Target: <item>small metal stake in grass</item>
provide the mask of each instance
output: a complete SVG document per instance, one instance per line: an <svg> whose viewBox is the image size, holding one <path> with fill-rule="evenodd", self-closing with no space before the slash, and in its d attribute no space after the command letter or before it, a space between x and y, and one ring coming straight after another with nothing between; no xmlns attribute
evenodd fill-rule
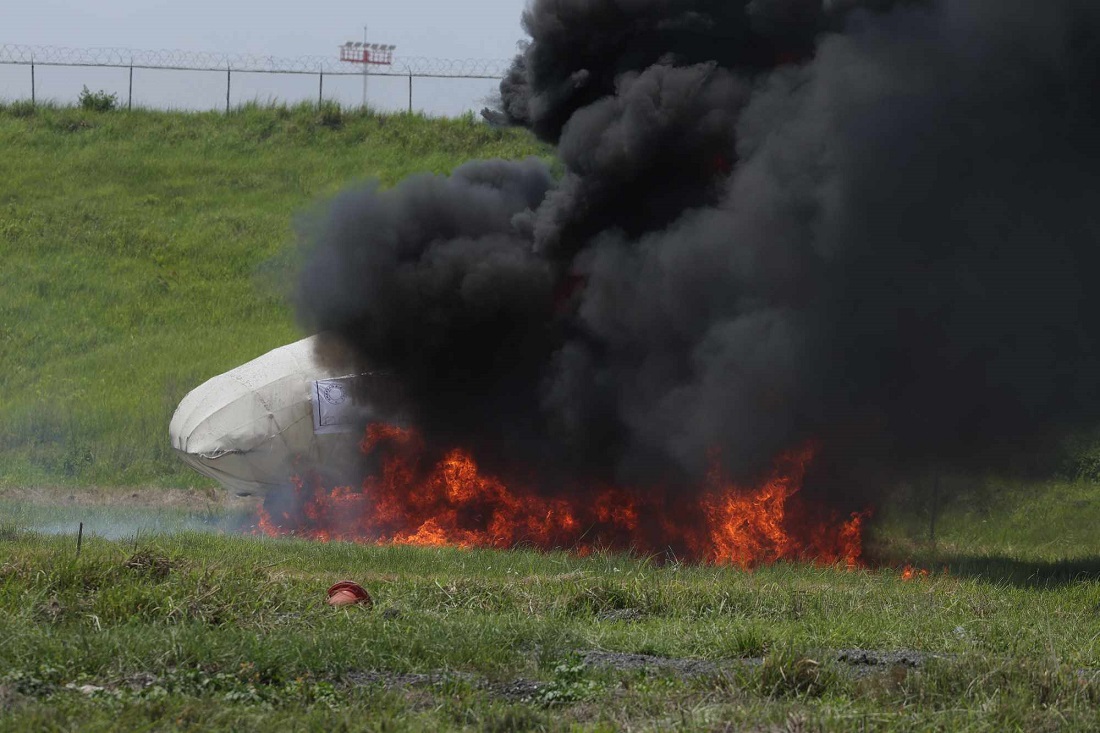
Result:
<svg viewBox="0 0 1100 733"><path fill-rule="evenodd" d="M938 516L940 495L940 475L937 470L934 477L932 503L930 514L929 533L929 537L930 545L935 549L936 539L936 525Z"/></svg>
<svg viewBox="0 0 1100 733"><path fill-rule="evenodd" d="M78 558L81 551L82 544L83 528L83 522L79 522L78 536L77 547L76 554Z"/></svg>

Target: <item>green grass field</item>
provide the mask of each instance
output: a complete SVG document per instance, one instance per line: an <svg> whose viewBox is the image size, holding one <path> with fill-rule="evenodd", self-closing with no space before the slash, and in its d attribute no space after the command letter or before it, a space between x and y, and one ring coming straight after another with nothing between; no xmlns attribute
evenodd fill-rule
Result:
<svg viewBox="0 0 1100 733"><path fill-rule="evenodd" d="M787 563L750 572L625 556L321 544L251 536L254 507L231 501L168 453L167 422L180 397L199 382L298 336L287 297L296 266L295 222L340 188L372 176L388 184L416 171L445 172L473 157L551 155L524 132L492 130L472 120L436 120L325 109L248 107L228 116L144 111L101 113L15 104L0 112L0 376L0 730L418 730L1081 731L1100 728L1100 492L1086 468L1032 484L951 477L933 511L926 487L902 487L878 508L868 539L872 566L857 571ZM327 586L346 577L365 584L374 606L335 610L324 604ZM929 577L903 581L899 570L907 562L932 571Z"/></svg>
<svg viewBox="0 0 1100 733"><path fill-rule="evenodd" d="M1086 579L1074 578L1057 553L1027 552L945 527L945 545L926 579L902 581L897 566L855 571L784 564L751 571L661 563L627 556L358 546L233 535L226 528L250 518L201 493L160 506L154 495L98 493L94 504L52 505L51 496L13 496L0 499L0 662L0 729L23 730L245 730L885 730L1095 730L1100 724L1100 599L1094 533L1066 530L1062 539ZM375 606L335 610L324 605L327 585L347 577L365 584ZM1008 530L1022 506L988 517L987 524ZM76 553L77 520L87 526L81 554Z"/></svg>
<svg viewBox="0 0 1100 733"><path fill-rule="evenodd" d="M299 337L288 298L294 277L295 221L337 190L372 177L389 185L416 171L447 172L470 158L542 156L549 152L522 131L497 131L472 119L442 120L409 115L384 116L329 107L247 107L228 115L144 111L97 113L71 108L32 108L20 103L0 109L0 338L0 485L52 484L188 485L197 479L169 453L166 426L173 410L186 392L208 378Z"/></svg>

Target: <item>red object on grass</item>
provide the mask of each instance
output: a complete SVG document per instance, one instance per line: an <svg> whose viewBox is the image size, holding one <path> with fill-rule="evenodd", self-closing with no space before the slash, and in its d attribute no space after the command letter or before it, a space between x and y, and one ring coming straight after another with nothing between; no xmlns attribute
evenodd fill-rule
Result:
<svg viewBox="0 0 1100 733"><path fill-rule="evenodd" d="M353 581L341 581L328 589L328 604L335 606L351 605L359 603L364 603L368 605L373 605L373 600L367 591L361 586Z"/></svg>

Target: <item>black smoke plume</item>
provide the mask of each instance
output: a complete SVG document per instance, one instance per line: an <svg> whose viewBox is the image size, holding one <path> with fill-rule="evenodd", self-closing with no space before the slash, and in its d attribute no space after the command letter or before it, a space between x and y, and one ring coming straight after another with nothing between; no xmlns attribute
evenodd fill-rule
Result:
<svg viewBox="0 0 1100 733"><path fill-rule="evenodd" d="M402 389L404 414L439 444L460 444L501 471L527 465L547 475L692 484L716 457L733 476L752 478L778 454L812 439L821 446L816 481L822 490L870 491L883 479L926 469L1000 466L1100 417L1100 252L1100 6L1092 0L943 0L936 2L804 2L797 0L536 0L522 17L530 40L502 87L504 113L556 146L564 171L556 180L539 161L469 163L449 177L417 176L388 191L372 187L339 197L319 232L300 285L303 324L327 332L353 357L344 367L389 370Z"/></svg>

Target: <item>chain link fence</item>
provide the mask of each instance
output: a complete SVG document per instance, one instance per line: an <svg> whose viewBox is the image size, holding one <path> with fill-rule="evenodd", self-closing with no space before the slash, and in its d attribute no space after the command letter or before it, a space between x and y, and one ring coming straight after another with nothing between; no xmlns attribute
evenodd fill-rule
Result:
<svg viewBox="0 0 1100 733"><path fill-rule="evenodd" d="M129 70L126 103L128 108L134 105L134 70L182 71L224 74L226 112L230 110L235 74L305 75L317 77L317 102L326 100L325 81L350 77L363 79L365 91L368 78L406 78L408 111L414 111L414 79L498 80L505 75L511 62L505 59L447 59L416 57L397 57L388 65L347 63L334 57L304 56L294 58L241 54L225 54L169 50L144 50L124 48L83 48L2 44L0 48L0 65L15 65L28 67L31 101L36 104L42 95L37 74L40 67L97 67Z"/></svg>

